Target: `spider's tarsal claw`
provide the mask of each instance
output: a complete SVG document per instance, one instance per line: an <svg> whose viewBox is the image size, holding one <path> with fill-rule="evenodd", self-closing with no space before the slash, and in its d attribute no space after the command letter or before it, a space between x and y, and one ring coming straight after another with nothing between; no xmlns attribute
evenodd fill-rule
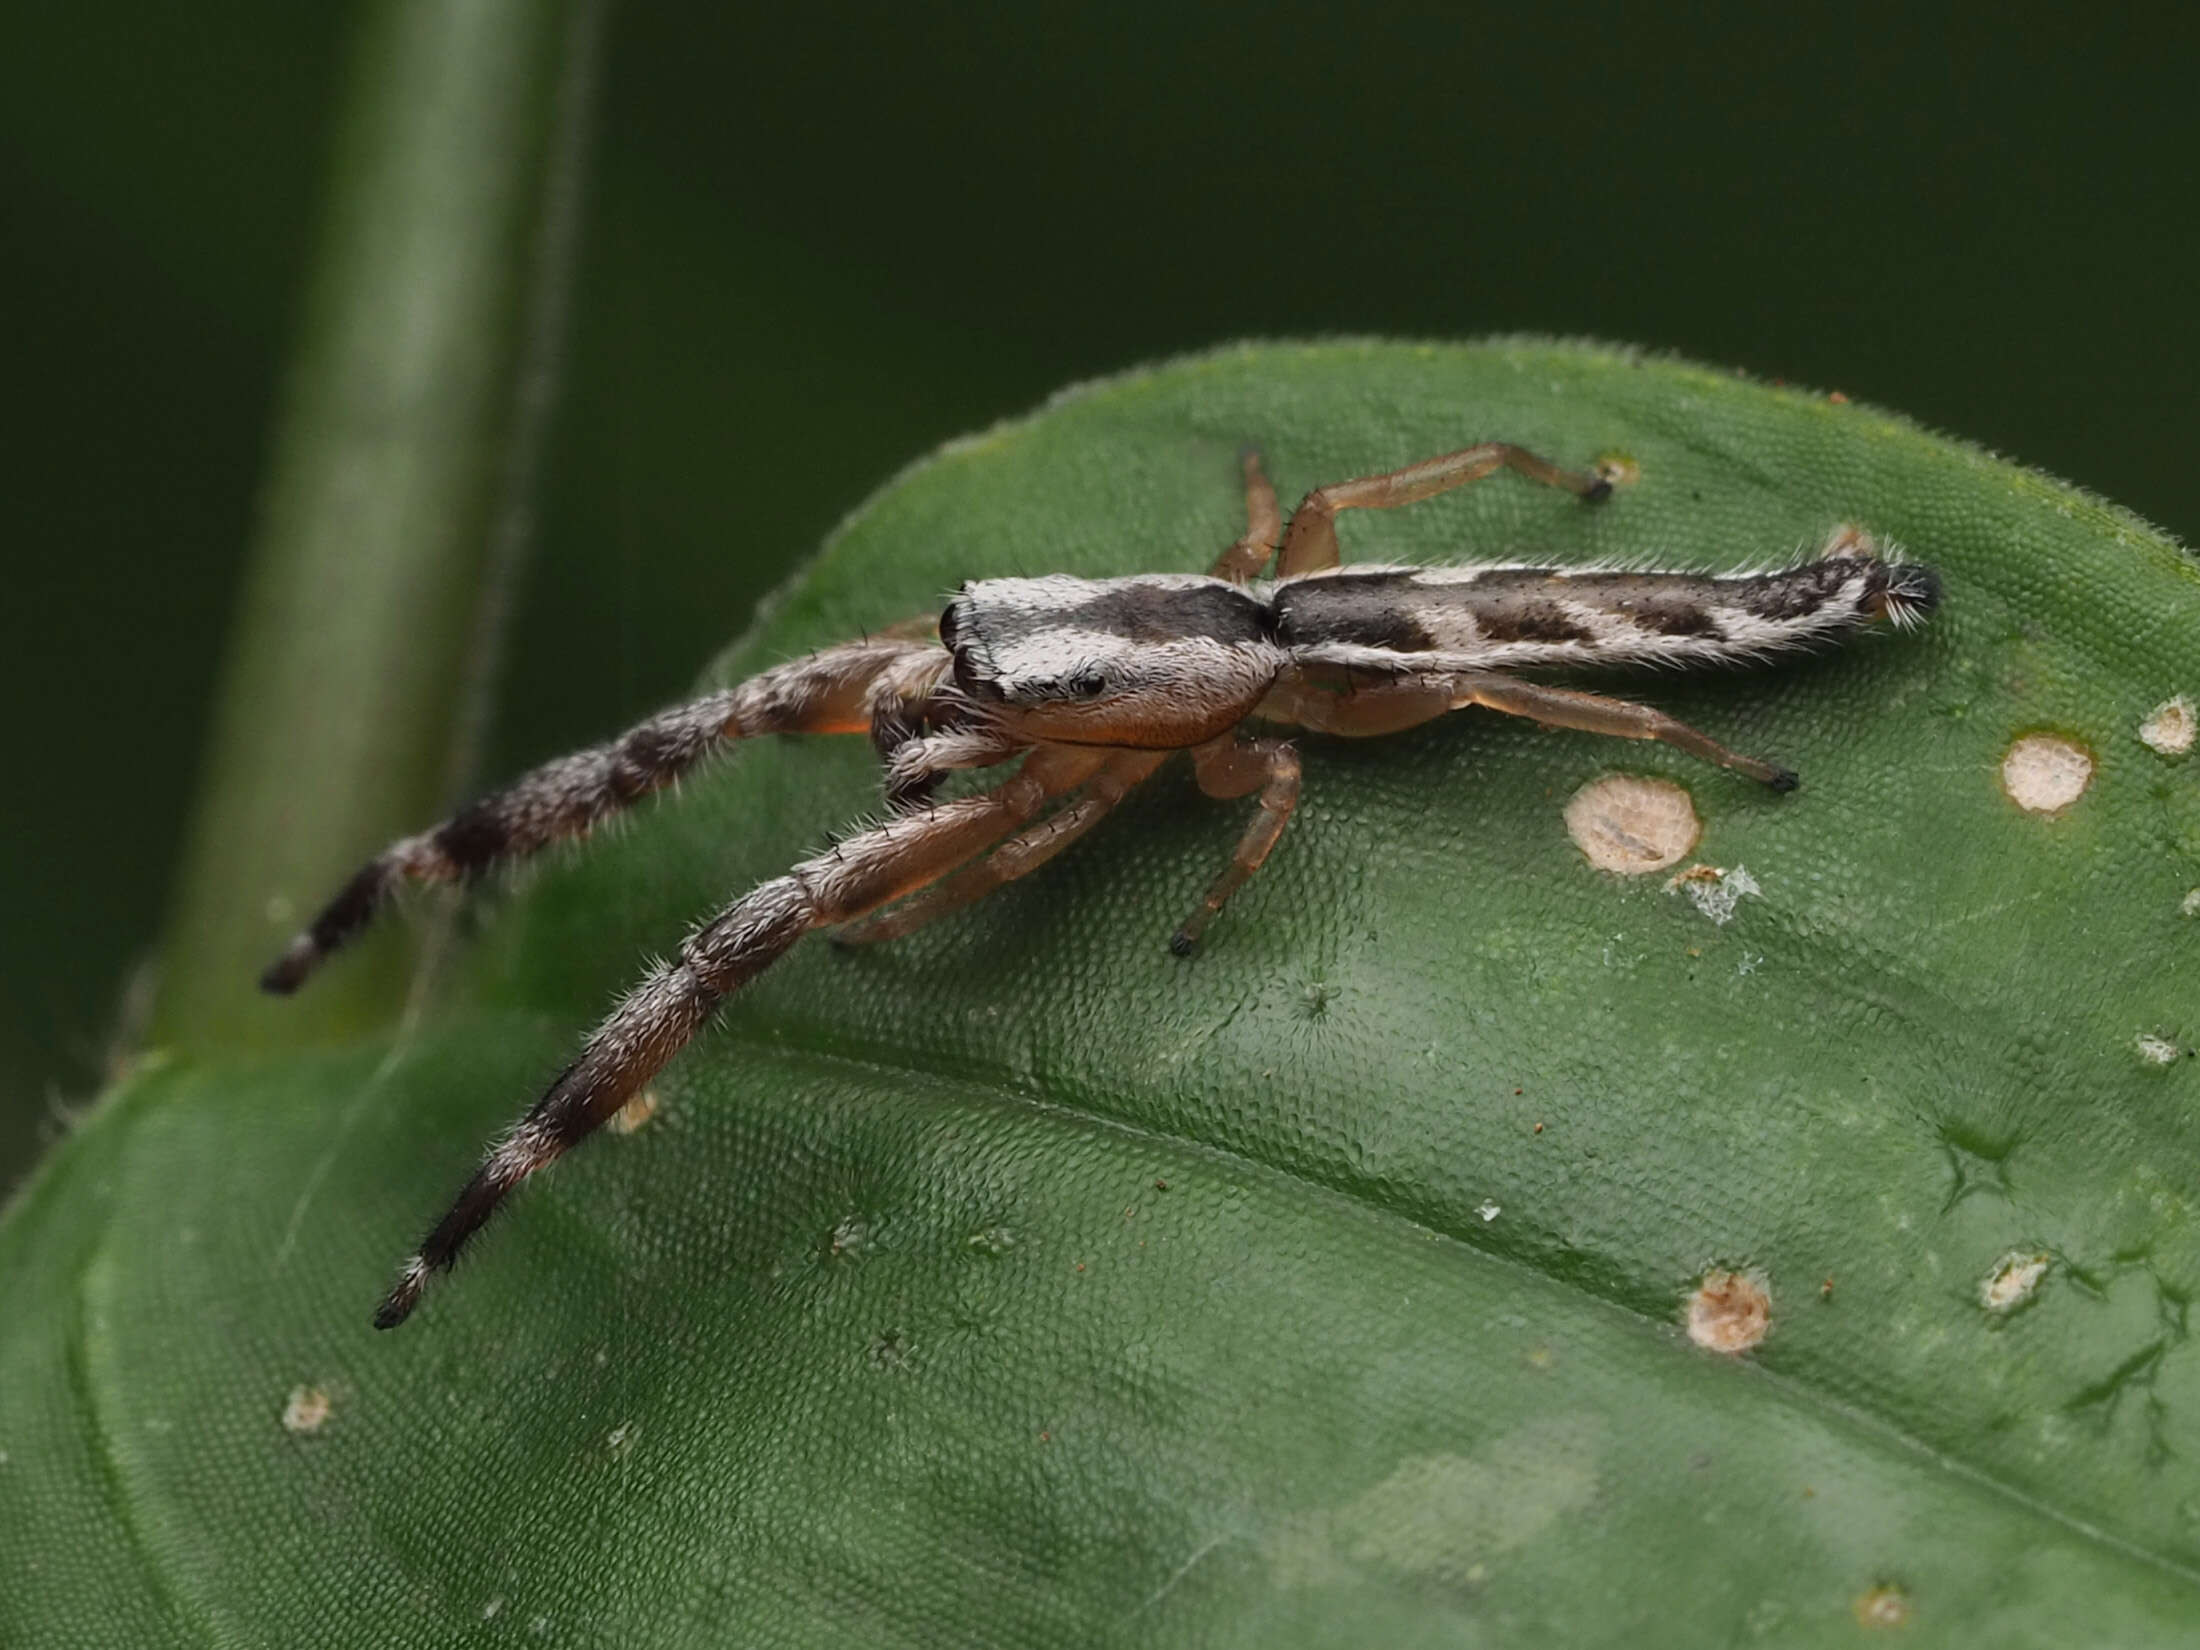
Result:
<svg viewBox="0 0 2200 1650"><path fill-rule="evenodd" d="M1793 792L1799 787L1799 775L1793 770L1782 768L1775 768L1770 776L1765 782L1771 790L1782 793Z"/></svg>
<svg viewBox="0 0 2200 1650"><path fill-rule="evenodd" d="M1599 475L1594 478L1591 485L1580 495L1586 503L1601 503L1610 498L1614 490L1612 481L1609 477Z"/></svg>
<svg viewBox="0 0 2200 1650"><path fill-rule="evenodd" d="M428 1263L417 1254L407 1260L398 1279L376 1310L373 1321L378 1331L395 1328L409 1317L419 1301L430 1273Z"/></svg>
<svg viewBox="0 0 2200 1650"><path fill-rule="evenodd" d="M1198 936L1187 927L1181 927L1170 936L1169 949L1176 957L1189 957L1197 950L1199 943Z"/></svg>

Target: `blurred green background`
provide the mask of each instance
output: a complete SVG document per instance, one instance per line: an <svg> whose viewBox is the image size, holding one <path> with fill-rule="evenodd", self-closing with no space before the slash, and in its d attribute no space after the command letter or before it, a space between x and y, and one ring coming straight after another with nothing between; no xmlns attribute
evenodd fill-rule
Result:
<svg viewBox="0 0 2200 1650"><path fill-rule="evenodd" d="M1361 331L1450 337L1521 328L1631 340L1883 402L2113 496L2189 540L2200 528L2192 95L2196 25L2163 9L2145 23L1999 10L1988 32L1893 9L1825 16L1420 8L1057 6L1012 15L837 4L764 9L630 3L611 13L570 335L543 499L482 779L599 735L679 691L773 582L870 488L924 449L1088 375L1237 336ZM9 524L0 681L15 727L0 852L0 1185L14 1179L98 1080L163 915L316 224L333 105L355 21L344 8L252 0L78 0L16 9L0 71L0 287L15 434L0 443Z"/></svg>

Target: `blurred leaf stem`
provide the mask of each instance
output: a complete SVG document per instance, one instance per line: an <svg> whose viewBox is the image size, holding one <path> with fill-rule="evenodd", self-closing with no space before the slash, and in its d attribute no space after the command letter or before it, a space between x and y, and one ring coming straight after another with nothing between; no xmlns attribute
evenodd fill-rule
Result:
<svg viewBox="0 0 2200 1650"><path fill-rule="evenodd" d="M310 289L274 435L259 528L238 606L197 805L167 925L149 1031L158 1045L277 1047L345 1035L392 1016L403 1002L421 950L397 925L293 1002L268 1003L253 990L258 971L355 863L443 808L468 777L490 699L507 599L529 538L529 516L564 327L604 0L373 0L361 8Z"/></svg>

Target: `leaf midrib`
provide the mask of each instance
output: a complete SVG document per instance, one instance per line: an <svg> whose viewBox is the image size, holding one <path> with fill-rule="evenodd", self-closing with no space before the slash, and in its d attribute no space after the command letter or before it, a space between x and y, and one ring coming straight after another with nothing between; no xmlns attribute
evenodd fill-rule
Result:
<svg viewBox="0 0 2200 1650"><path fill-rule="evenodd" d="M1307 1171L1044 1096L1002 1078L950 1070L915 1058L894 1061L823 1047L803 1035L763 1039L731 1027L719 1027L713 1035L752 1055L801 1059L896 1079L928 1082L1127 1138L1185 1152L1330 1198L1395 1227L1453 1245L1487 1263L1519 1272L1585 1297L1672 1342L1674 1325L1615 1296L1582 1288L1579 1283L1513 1255L1476 1245L1468 1234L1408 1216L1348 1186ZM2146 1565L2200 1592L2200 1566L2161 1552L2065 1510L1916 1435L1889 1412L1832 1395L1794 1375L1777 1372L1750 1358L1729 1360L1789 1398L1803 1402L1821 1414L1874 1435L2118 1557Z"/></svg>

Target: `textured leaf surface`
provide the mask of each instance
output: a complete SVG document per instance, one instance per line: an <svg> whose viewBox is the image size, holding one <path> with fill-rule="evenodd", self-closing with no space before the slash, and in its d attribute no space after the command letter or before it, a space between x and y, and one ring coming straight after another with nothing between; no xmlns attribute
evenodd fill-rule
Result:
<svg viewBox="0 0 2200 1650"><path fill-rule="evenodd" d="M2200 878L2197 770L2139 742L2141 719L2194 682L2195 567L2129 516L1869 409L1587 348L1342 345L1231 351L1097 387L919 466L865 508L715 680L928 607L965 576L1199 568L1239 527L1233 453L1257 440L1284 494L1499 434L1574 462L1625 457L1641 479L1598 510L1505 476L1409 511L1346 520L1348 557L1418 562L1504 557L1716 568L1777 561L1853 522L1941 568L1948 602L1930 628L1763 672L1647 680L1642 696L1805 777L1784 799L1667 753L1468 715L1379 742L1306 741L1306 801L1282 848L1188 962L1163 943L1242 823L1173 770L1049 870L903 943L849 956L812 941L744 998L660 1083L652 1122L593 1144L528 1193L403 1332L366 1327L386 1270L648 950L872 804L860 742L763 745L485 910L467 979L412 1034L285 1062L151 1061L54 1160L1 1226L0 1639L295 1644L1842 1644L1898 1619L1913 1644L2188 1644L2200 1619L2200 1384L2186 1314L2199 1274L2193 924L2180 905ZM1560 818L1581 785L1614 771L1678 781L1705 822L1695 858L1756 882L1723 925L1652 877L1591 870ZM1771 1289L1770 1336L1739 1360L1690 1345L1682 1305L1709 1268L1750 1270ZM2091 753L2090 786L2060 814L2026 813L2003 793L2009 745L2044 731ZM1981 1292L2011 1262L2045 1261L2021 1302L1995 1311Z"/></svg>

